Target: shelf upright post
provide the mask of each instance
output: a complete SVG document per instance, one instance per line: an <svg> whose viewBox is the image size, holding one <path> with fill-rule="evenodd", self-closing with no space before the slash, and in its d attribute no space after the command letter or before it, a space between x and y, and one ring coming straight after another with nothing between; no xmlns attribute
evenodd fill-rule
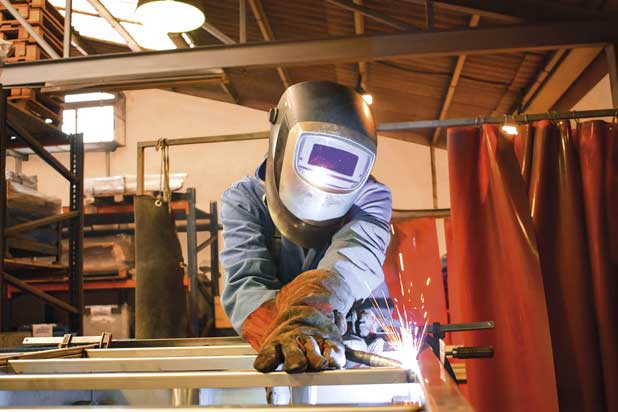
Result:
<svg viewBox="0 0 618 412"><path fill-rule="evenodd" d="M84 155L83 134L75 134L70 136L70 163L71 173L75 176L74 180L70 182L70 211L77 211L79 215L72 219L69 225L69 288L70 304L80 311L75 314L70 314L70 328L71 332L81 335L83 331L83 313L84 305L83 282L83 229L84 215L83 192L83 177Z"/></svg>
<svg viewBox="0 0 618 412"><path fill-rule="evenodd" d="M188 271L190 282L190 294L189 298L190 304L189 322L191 331L194 336L199 336L199 324L197 316L197 306L198 286L197 271L198 273L197 262L197 241L196 218L196 192L195 188L187 188L186 194L188 206L187 217L187 243Z"/></svg>
<svg viewBox="0 0 618 412"><path fill-rule="evenodd" d="M0 254L1 252L0 261L0 331L4 332L8 330L8 303L7 286L4 277L4 263L6 243L4 232L7 222L7 192L6 169L6 154L9 141L7 122L7 99L9 91L0 86Z"/></svg>
<svg viewBox="0 0 618 412"><path fill-rule="evenodd" d="M211 254L211 277L213 300L215 296L219 296L219 258L218 249L219 251L218 242L218 217L217 202L210 202L210 234L212 241L210 246Z"/></svg>

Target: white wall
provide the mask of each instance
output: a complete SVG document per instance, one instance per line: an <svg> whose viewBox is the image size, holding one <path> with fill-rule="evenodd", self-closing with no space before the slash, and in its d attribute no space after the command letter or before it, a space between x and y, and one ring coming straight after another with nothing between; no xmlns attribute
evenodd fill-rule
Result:
<svg viewBox="0 0 618 412"><path fill-rule="evenodd" d="M136 142L144 140L155 140L159 138L176 138L252 132L267 130L269 126L265 112L236 105L157 90L127 92L126 145L111 154L111 175L136 174ZM218 143L171 148L171 172L188 172L186 187L195 187L197 191L198 207L207 208L210 201L219 199L223 190L236 180L248 174L252 174L266 152L267 140L238 142ZM395 208L432 208L432 197L429 148L388 138L380 138L378 158L373 174L381 181L392 188ZM68 192L63 180L41 160L33 155L30 161L23 163L23 173L38 175L41 192L62 197L64 203L68 203ZM438 191L441 207L448 207L448 177L446 161L446 151L437 150ZM105 176L105 155L101 153L86 153L85 177ZM159 154L152 149L148 149L146 156L146 173L158 173L160 166ZM68 154L59 154L59 159L68 166Z"/></svg>
<svg viewBox="0 0 618 412"><path fill-rule="evenodd" d="M110 170L112 175L136 174L136 142L144 140L155 140L159 138L177 138L264 131L270 128L266 112L235 105L159 90L126 92L126 146L118 149L111 154ZM171 172L187 172L188 176L185 187L196 187L198 207L208 211L210 201L219 201L222 191L239 178L254 172L267 150L267 140L254 141L217 143L170 148ZM419 209L432 208L432 192L429 148L388 138L379 138L378 160L373 171L376 178L390 187L393 193L393 207L403 209ZM22 166L23 173L38 176L40 192L63 198L63 204L68 204L68 186L62 178L35 155ZM437 150L436 155L439 201L439 207L449 207L446 150ZM86 153L85 172L86 177L105 176L105 155L101 153ZM146 173L160 173L160 156L154 149L146 149ZM59 154L59 159L68 166L68 154ZM208 253L201 253L200 262L208 259Z"/></svg>

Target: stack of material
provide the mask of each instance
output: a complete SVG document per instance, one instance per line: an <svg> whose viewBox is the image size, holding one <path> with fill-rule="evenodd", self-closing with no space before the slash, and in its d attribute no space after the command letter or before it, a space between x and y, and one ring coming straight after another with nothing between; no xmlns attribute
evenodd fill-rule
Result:
<svg viewBox="0 0 618 412"><path fill-rule="evenodd" d="M91 178L84 179L84 194L87 199L106 197L131 195L135 195L137 190L137 180L135 175L127 175L123 176L115 176ZM156 192L162 187L160 174L148 174L144 176L144 192ZM170 190L175 191L182 189L188 173L170 173Z"/></svg>
<svg viewBox="0 0 618 412"><path fill-rule="evenodd" d="M61 213L61 199L48 196L37 191L37 177L23 175L11 172L6 172L7 184L7 225L11 226ZM57 254L57 243L59 239L58 229L52 226L38 228L9 239L9 249L11 256L19 257L32 256L53 256Z"/></svg>
<svg viewBox="0 0 618 412"><path fill-rule="evenodd" d="M12 0L13 7L32 25L34 29L58 54L62 56L64 17L46 0ZM13 43L13 50L4 62L9 63L46 59L51 58L37 43L27 30L14 17L4 6L0 5L0 38ZM42 119L51 119L52 124L61 126L61 108L62 100L57 97L46 96L32 89L12 89L9 99L23 110L30 112Z"/></svg>
<svg viewBox="0 0 618 412"><path fill-rule="evenodd" d="M109 279L120 279L129 277L129 272L135 265L133 235L118 234L116 235L104 236L84 239L83 254L83 272L85 276ZM63 245L62 264L68 264L68 243L63 240Z"/></svg>

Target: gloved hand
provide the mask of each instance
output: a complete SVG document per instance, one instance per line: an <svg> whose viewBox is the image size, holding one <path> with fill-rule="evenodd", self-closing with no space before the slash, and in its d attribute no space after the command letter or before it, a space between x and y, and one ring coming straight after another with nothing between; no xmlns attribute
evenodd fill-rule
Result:
<svg viewBox="0 0 618 412"><path fill-rule="evenodd" d="M345 355L341 336L345 331L345 319L343 315L351 306L353 299L348 287L338 275L326 270L312 270L303 273L280 290L273 301L268 301L246 319L242 335L259 351L253 366L259 371L264 372L274 371L283 362L285 372L293 373L339 368L345 365ZM270 319L270 325L264 328L267 319Z"/></svg>

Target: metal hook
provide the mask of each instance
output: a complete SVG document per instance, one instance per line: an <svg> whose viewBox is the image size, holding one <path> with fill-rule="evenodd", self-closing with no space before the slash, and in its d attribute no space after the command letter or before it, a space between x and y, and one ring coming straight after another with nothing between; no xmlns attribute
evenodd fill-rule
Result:
<svg viewBox="0 0 618 412"><path fill-rule="evenodd" d="M159 138L155 146L155 150L159 151L161 149L166 147L167 145L167 139L163 138Z"/></svg>

